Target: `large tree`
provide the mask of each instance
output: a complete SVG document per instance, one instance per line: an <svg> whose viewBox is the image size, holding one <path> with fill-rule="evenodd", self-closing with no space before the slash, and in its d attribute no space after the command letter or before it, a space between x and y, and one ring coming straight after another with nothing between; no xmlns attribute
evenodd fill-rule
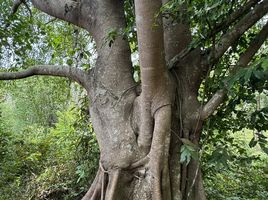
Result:
<svg viewBox="0 0 268 200"><path fill-rule="evenodd" d="M51 66L45 65L33 66L18 72L6 72L0 73L0 80L11 80L25 78L35 75L44 75L66 77L82 85L87 91L90 104L90 114L101 152L98 172L95 179L83 200L123 200L127 199L138 200L171 200L192 199L201 200L206 199L202 181L202 176L198 159L193 159L188 163L181 163L182 146L192 146L192 151L198 151L204 121L211 116L225 99L228 91L228 83L224 82L210 99L200 98L200 89L204 89L205 82L212 72L219 67L223 57L230 55L230 49L235 49L239 41L260 19L264 18L268 11L268 0L210 1L201 2L197 1L141 0L136 0L133 6L130 1L113 0L31 0L32 6L52 16L66 21L84 29L89 32L95 41L98 56L96 66L88 70L69 66ZM224 68L225 76L238 73L241 68L248 67L255 55L267 38L268 32L268 25L264 20L259 25L261 30L255 34L236 55L237 60L230 56L231 68ZM129 10L134 10L136 22L132 36L137 32L141 82L135 82L133 76L133 67L129 42L125 34L121 34L129 24ZM22 0L16 0L12 10L14 14L19 5L26 2ZM209 11L219 7L221 11L209 17ZM111 42L106 41L112 30L116 32ZM197 38L198 33L203 38ZM203 5L204 11L200 13ZM127 1L129 6L124 6Z"/></svg>

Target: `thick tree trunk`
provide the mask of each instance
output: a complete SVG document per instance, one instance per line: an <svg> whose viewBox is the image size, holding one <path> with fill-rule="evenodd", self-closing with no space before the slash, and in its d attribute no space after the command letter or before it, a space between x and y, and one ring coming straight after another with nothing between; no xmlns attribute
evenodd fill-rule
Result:
<svg viewBox="0 0 268 200"><path fill-rule="evenodd" d="M131 76L130 52L125 41L118 37L111 47L103 43L109 29L116 27L124 27L124 19L120 17L122 3L117 3L108 0L98 2L103 12L107 12L108 6L112 13L96 19L97 28L95 37L99 55L97 66L92 72L93 79L90 81L94 89L89 91L89 97L91 101L91 112L92 120L100 147L101 153L99 170L94 182L83 200L95 200L99 199L108 200L179 200L183 199L196 200L205 199L201 182L200 169L194 160L187 166L180 163L180 149L181 143L180 138L186 138L198 143L195 137L196 125L200 126L198 115L200 105L197 101L197 92L196 88L200 82L199 74L192 74L191 70L200 65L200 52L196 51L193 55L186 57L185 66L178 66L178 70L167 71L165 60L165 55L168 60L185 48L190 41L189 34L189 26L185 24L179 24L179 33L179 38L173 36L175 30L171 28L165 31L165 37L169 42L164 45L163 32L161 18L156 16L161 6L162 1L146 1L136 0L136 12L142 83L142 95L135 93L135 84L131 78L121 79L122 76L127 77ZM122 83L122 79L129 82ZM123 70L119 74L118 70ZM108 77L105 73L110 73Z"/></svg>
<svg viewBox="0 0 268 200"><path fill-rule="evenodd" d="M168 155L165 155L159 158L150 156L144 158L140 150L132 151L127 147L134 147L137 145L137 141L132 141L127 140L120 144L114 148L110 148L110 152L105 155L102 154L98 173L95 180L87 194L82 200L93 200L97 199L114 200L123 200L127 199L132 200L152 200L156 199L171 200L201 200L206 199L203 186L200 167L197 161L192 160L187 166L180 163L180 148L182 144L180 138L187 138L195 143L199 140L194 139L197 133L191 130L196 130L196 126L191 126L189 132L187 128L182 130L180 121L185 121L186 117L181 119L175 117L181 114L174 107L172 115L172 124L171 143ZM150 161L157 165L156 159L160 159L161 167L161 179L156 181L159 185L161 197L153 197L155 186L152 177L157 169L150 167ZM133 133L126 124L132 124L131 118L124 120L124 125L115 122L114 126L127 130ZM131 161L125 157L120 157L123 155L127 155L131 157ZM109 144L107 140L106 145L108 149ZM104 125L108 122L102 121L103 125ZM136 162L133 162L133 157L135 158ZM161 124L158 120L156 124ZM199 132L201 127L197 127ZM114 163L117 165L112 165L109 163ZM135 156L140 155L139 158ZM161 140L164 141L168 138Z"/></svg>

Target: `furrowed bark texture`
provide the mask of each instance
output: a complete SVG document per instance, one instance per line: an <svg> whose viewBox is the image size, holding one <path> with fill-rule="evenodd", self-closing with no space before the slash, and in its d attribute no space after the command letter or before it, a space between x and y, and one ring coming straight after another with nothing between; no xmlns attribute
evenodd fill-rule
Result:
<svg viewBox="0 0 268 200"><path fill-rule="evenodd" d="M0 80L7 80L24 78L35 75L47 75L67 77L79 83L86 88L90 102L90 110L91 118L101 152L98 172L90 188L82 200L206 200L199 160L192 160L188 165L180 163L180 150L184 140L189 140L198 147L202 130L203 121L210 116L224 99L225 91L220 89L204 107L198 100L198 90L202 82L211 68L237 39L267 13L268 7L268 1L249 0L243 7L235 12L210 34L219 34L221 28L232 26L220 39L217 43L213 53L208 54L199 48L194 49L180 56L188 47L192 40L189 19L187 15L187 4L183 4L179 10L182 18L175 22L170 19L162 19L159 11L161 6L170 0L135 0L135 10L140 64L141 70L141 93L137 89L137 83L134 82L130 48L127 40L119 33L112 43L107 42L109 33L115 30L119 32L125 28L124 0L61 0L32 0L33 5L40 10L50 15L64 20L87 30L93 37L96 43L98 56L96 66L89 71L84 71L75 68L60 66L55 67L41 66L30 68L25 71L12 73L0 73ZM249 45L249 49L242 54L239 65L248 63L267 37L267 24L255 40ZM168 69L167 64L175 58L172 68Z"/></svg>

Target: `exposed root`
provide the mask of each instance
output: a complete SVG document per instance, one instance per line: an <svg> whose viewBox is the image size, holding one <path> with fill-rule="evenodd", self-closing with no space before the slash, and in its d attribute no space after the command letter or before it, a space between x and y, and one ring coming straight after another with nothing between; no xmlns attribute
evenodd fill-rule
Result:
<svg viewBox="0 0 268 200"><path fill-rule="evenodd" d="M155 200L162 200L161 185L161 170L157 167L159 169L155 169L152 175L153 176L152 179L152 199Z"/></svg>
<svg viewBox="0 0 268 200"><path fill-rule="evenodd" d="M167 155L164 162L164 165L162 173L162 191L163 199L166 200L171 200L171 184L169 168L169 160Z"/></svg>
<svg viewBox="0 0 268 200"><path fill-rule="evenodd" d="M105 200L105 194L108 180L108 176L105 172L103 175L102 185L101 192L101 200Z"/></svg>
<svg viewBox="0 0 268 200"><path fill-rule="evenodd" d="M118 200L118 195L119 193L118 188L119 180L121 172L121 169L113 169L108 171L104 170L101 164L100 165L100 166L94 181L90 188L86 194L82 199L83 200Z"/></svg>
<svg viewBox="0 0 268 200"><path fill-rule="evenodd" d="M113 170L113 171L109 173L109 180L106 193L105 197L106 196L105 200L116 200L117 194L116 192L118 184L119 177L120 173L120 169L117 169Z"/></svg>
<svg viewBox="0 0 268 200"><path fill-rule="evenodd" d="M152 199L155 200L163 200L164 196L170 196L167 194L164 195L165 192L169 192L163 187L162 189L162 178L165 179L165 175L169 174L168 173L164 173L163 169L168 170L168 159L167 159L169 152L170 141L171 119L171 107L172 106L169 105L159 108L155 114L155 125L153 135L153 139L150 152L150 160L149 165L152 175L151 179L152 189Z"/></svg>
<svg viewBox="0 0 268 200"><path fill-rule="evenodd" d="M92 196L89 200L99 200L101 197L101 188L102 190L101 184L101 180L99 180L97 185Z"/></svg>
<svg viewBox="0 0 268 200"><path fill-rule="evenodd" d="M101 179L101 171L99 168L96 176L91 186L88 191L82 199L83 200L91 200L91 198L93 195L95 191L100 179Z"/></svg>
<svg viewBox="0 0 268 200"><path fill-rule="evenodd" d="M146 165L147 163L148 165L149 160L149 156L148 155L143 158L130 165L129 169L133 169L141 167Z"/></svg>

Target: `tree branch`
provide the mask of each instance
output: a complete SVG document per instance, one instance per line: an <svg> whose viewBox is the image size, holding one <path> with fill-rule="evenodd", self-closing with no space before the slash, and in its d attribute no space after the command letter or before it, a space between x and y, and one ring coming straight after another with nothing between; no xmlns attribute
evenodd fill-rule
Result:
<svg viewBox="0 0 268 200"><path fill-rule="evenodd" d="M256 37L250 42L249 47L240 57L238 64L238 68L239 66L243 67L247 66L247 65L251 60L255 54L260 48L262 45L266 40L268 36L268 21L263 27L262 29Z"/></svg>
<svg viewBox="0 0 268 200"><path fill-rule="evenodd" d="M79 19L80 19L79 15L81 14L80 11L80 1L70 0L32 0L33 5L38 9L52 16L66 21L78 26L82 26Z"/></svg>
<svg viewBox="0 0 268 200"><path fill-rule="evenodd" d="M215 26L212 31L208 34L206 38L208 39L215 35L221 31L227 28L233 23L241 17L249 12L251 8L257 4L257 3L261 1L262 0L251 0L237 10L230 14L228 18L223 21Z"/></svg>
<svg viewBox="0 0 268 200"><path fill-rule="evenodd" d="M85 87L86 87L87 76L85 72L84 71L80 69L67 66L40 65L34 66L33 66L23 71L17 72L0 72L0 80L12 80L21 79L37 75L56 76L62 77L66 77L76 82Z"/></svg>
<svg viewBox="0 0 268 200"><path fill-rule="evenodd" d="M268 0L263 1L257 5L235 25L234 26L231 30L222 36L215 46L215 49L211 50L208 56L209 56L210 60L209 58L210 65L213 65L218 62L218 61L231 45L240 37L251 27L260 19L265 15L267 14L268 10Z"/></svg>
<svg viewBox="0 0 268 200"><path fill-rule="evenodd" d="M240 57L238 62L237 63L236 68L247 67L254 55L255 55L262 45L266 40L268 36L268 22L267 22L259 33L250 43L248 48ZM227 91L225 88L217 91L207 103L203 108L202 112L201 117L203 120L207 118L211 115L213 114L213 113L224 100L226 93L227 95Z"/></svg>
<svg viewBox="0 0 268 200"><path fill-rule="evenodd" d="M218 90L207 103L203 108L201 116L201 119L204 120L208 118L208 117L214 113L214 112L218 107L224 100L225 96L227 92L226 89L220 89L222 90Z"/></svg>
<svg viewBox="0 0 268 200"><path fill-rule="evenodd" d="M248 2L242 7L236 11L232 13L231 14L227 19L217 25L216 26L206 37L206 39L208 39L210 38L221 31L222 30L229 27L229 26L241 17L249 12L251 7L255 6L257 3L261 1L262 0L251 0ZM168 60L168 69L170 69L176 66L176 65L179 61L180 60L187 55L197 47L192 47L190 48L186 47L178 54ZM176 34L175 34L173 35L178 35Z"/></svg>

